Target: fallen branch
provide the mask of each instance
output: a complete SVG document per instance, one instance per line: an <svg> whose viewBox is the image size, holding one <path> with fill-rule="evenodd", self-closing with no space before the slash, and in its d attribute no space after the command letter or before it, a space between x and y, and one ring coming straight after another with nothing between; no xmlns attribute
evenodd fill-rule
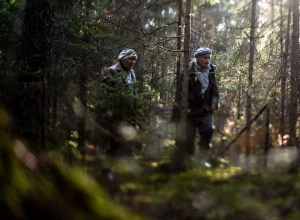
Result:
<svg viewBox="0 0 300 220"><path fill-rule="evenodd" d="M229 149L234 142L238 139L243 132L247 130L248 126L246 126L242 128L238 133L235 138L230 141L224 148L219 151L219 154L222 154ZM250 121L250 125L252 125L253 122L266 110L267 106L267 104L265 104L260 110Z"/></svg>

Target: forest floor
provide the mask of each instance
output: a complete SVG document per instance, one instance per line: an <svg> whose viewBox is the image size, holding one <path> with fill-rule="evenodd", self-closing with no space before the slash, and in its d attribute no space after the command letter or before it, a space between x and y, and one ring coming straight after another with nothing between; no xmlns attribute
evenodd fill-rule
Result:
<svg viewBox="0 0 300 220"><path fill-rule="evenodd" d="M213 168L205 168L197 165L185 170L174 172L168 168L171 164L159 164L159 161L140 161L131 159L127 160L123 159L115 163L104 175L100 175L98 180L106 187L113 199L119 201L146 219L168 219L172 220L199 219L281 219L300 219L300 174L291 168L287 169L278 168L256 169L246 170L240 166L235 166L228 164L222 164Z"/></svg>
<svg viewBox="0 0 300 220"><path fill-rule="evenodd" d="M219 219L274 220L281 219L296 220L300 219L300 173L297 166L291 164L285 167L273 167L245 169L241 164L230 162L220 164L212 168L204 168L196 163L188 168L179 170L174 168L172 164L161 158L157 160L140 157L125 157L113 160L100 158L99 162L92 173L84 171L81 166L70 166L61 158L61 153L34 155L20 143L11 148L4 138L0 145L0 207L1 219L48 219L63 220L67 219L78 220L119 219L130 220L134 219L173 220L200 219ZM283 152L279 152L282 158Z"/></svg>

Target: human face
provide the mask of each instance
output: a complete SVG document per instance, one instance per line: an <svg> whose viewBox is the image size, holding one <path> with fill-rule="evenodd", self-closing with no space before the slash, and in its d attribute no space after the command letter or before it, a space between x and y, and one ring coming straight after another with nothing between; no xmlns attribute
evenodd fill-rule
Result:
<svg viewBox="0 0 300 220"><path fill-rule="evenodd" d="M134 65L136 61L136 57L131 57L127 58L121 61L122 64L125 69L127 70L131 69Z"/></svg>
<svg viewBox="0 0 300 220"><path fill-rule="evenodd" d="M203 54L205 55L201 55L197 57L196 56L196 61L199 66L203 68L208 68L211 58L211 54Z"/></svg>

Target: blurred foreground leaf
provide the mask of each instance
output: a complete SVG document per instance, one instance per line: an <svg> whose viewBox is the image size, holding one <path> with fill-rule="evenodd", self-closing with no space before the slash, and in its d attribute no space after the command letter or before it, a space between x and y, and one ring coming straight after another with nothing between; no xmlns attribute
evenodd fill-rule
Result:
<svg viewBox="0 0 300 220"><path fill-rule="evenodd" d="M34 155L23 146L21 141L13 142L1 128L0 133L0 207L1 219L70 219L74 220L89 219L144 219L134 213L123 205L112 200L100 185L93 179L83 172L83 170L77 167L70 167L63 163L52 159L47 153ZM3 125L3 116L1 113L1 125Z"/></svg>

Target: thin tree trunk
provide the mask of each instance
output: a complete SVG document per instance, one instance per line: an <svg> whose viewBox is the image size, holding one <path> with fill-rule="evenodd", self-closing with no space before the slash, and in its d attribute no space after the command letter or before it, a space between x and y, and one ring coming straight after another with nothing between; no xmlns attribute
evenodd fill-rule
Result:
<svg viewBox="0 0 300 220"><path fill-rule="evenodd" d="M238 86L238 93L237 108L237 119L240 119L241 115L241 95L242 91L241 93L242 89L242 77L240 71L239 74L238 79L239 77Z"/></svg>
<svg viewBox="0 0 300 220"><path fill-rule="evenodd" d="M201 19L202 13L201 9L201 5L199 4L197 4L196 11L194 19L194 24L192 24L194 28L195 29L194 34L192 37L192 44L195 48L199 48L201 44L200 42L201 38L201 25L202 27Z"/></svg>
<svg viewBox="0 0 300 220"><path fill-rule="evenodd" d="M246 121L247 131L246 135L247 139L246 154L252 153L251 152L251 140L250 136L251 130L251 120L252 100L252 86L254 62L255 41L255 35L256 15L256 0L252 0L251 20L250 40L250 51L249 60L248 79L248 90L247 94L246 113Z"/></svg>
<svg viewBox="0 0 300 220"><path fill-rule="evenodd" d="M267 154L269 150L270 146L270 132L269 128L270 120L270 107L267 103L266 107L265 120L266 120L265 123L265 138L264 155L264 166L266 169L268 161L267 160Z"/></svg>
<svg viewBox="0 0 300 220"><path fill-rule="evenodd" d="M24 31L24 57L26 64L27 77L30 82L38 82L33 86L34 88L35 94L28 94L32 97L26 97L30 103L38 102L37 107L32 111L26 111L28 112L32 112L28 119L32 121L33 125L25 125L29 127L35 127L40 131L29 134L35 138L40 140L41 147L44 148L46 144L48 126L49 122L48 81L50 75L49 73L51 65L52 38L53 32L53 12L51 2L51 0L28 0L26 3L24 23L25 30ZM25 108L28 108L29 102ZM33 104L30 108L37 104ZM41 73L38 75L35 73Z"/></svg>
<svg viewBox="0 0 300 220"><path fill-rule="evenodd" d="M291 6L290 4L288 11L288 18L286 34L285 40L286 39L283 52L283 35L282 31L283 27L283 19L282 12L283 8L281 5L281 52L282 56L281 73L281 110L280 129L281 138L282 140L281 145L283 145L283 136L284 136L286 132L285 117L285 110L286 104L285 106L286 98L286 89L287 69L287 65L289 49L290 35L291 12Z"/></svg>
<svg viewBox="0 0 300 220"><path fill-rule="evenodd" d="M268 62L269 64L272 59L273 57L274 44L273 35L271 35L270 40L269 46L270 48ZM270 4L271 10L271 18L274 19L274 4ZM271 29L274 30L274 21L271 21Z"/></svg>
<svg viewBox="0 0 300 220"><path fill-rule="evenodd" d="M79 96L81 103L80 103L82 106L82 111L80 112L78 126L78 148L82 155L83 166L85 163L85 155L86 151L85 147L86 135L86 122L87 102L87 73L82 71L80 74L80 80L79 84L80 84ZM87 57L85 54L83 57L86 61ZM85 68L87 65L87 64L85 61L84 64Z"/></svg>
<svg viewBox="0 0 300 220"><path fill-rule="evenodd" d="M184 65L183 78L181 94L181 121L182 121L186 122L188 109L187 110L188 104L187 98L188 96L188 82L189 74L188 76L189 71L190 55L190 47L189 49L190 43L190 14L191 0L187 0L186 2L185 21L185 27L184 46Z"/></svg>
<svg viewBox="0 0 300 220"><path fill-rule="evenodd" d="M176 88L175 101L173 109L173 113L172 118L173 116L174 121L176 121L180 120L180 94L182 74L181 73L181 53L178 53L177 55L176 70ZM177 37L178 35L177 42L177 50L180 51L181 49L181 45L182 25L182 21L181 23L182 17L182 0L179 3L179 7L178 9L179 13L178 18L178 22ZM176 146L179 146L179 140L181 136L180 132L180 128L179 123L176 123L176 127L175 136Z"/></svg>
<svg viewBox="0 0 300 220"><path fill-rule="evenodd" d="M297 114L298 86L299 64L299 0L293 0L293 5L292 9L293 17L293 27L292 40L291 61L291 74L290 81L291 85L290 100L289 124L289 134L290 136L289 141L289 145L295 146L296 142L296 132Z"/></svg>
<svg viewBox="0 0 300 220"><path fill-rule="evenodd" d="M184 67L182 79L181 99L180 102L180 120L179 133L177 149L178 149L176 153L175 162L179 167L178 166L179 169L184 167L184 164L186 156L186 148L185 150L186 144L185 146L186 140L186 127L187 111L188 111L187 107L188 101L187 103L188 87L188 79L189 65L190 59L189 55L190 51L189 45L190 47L190 16L191 0L187 0L185 6L185 14L184 21L185 25L184 38Z"/></svg>
<svg viewBox="0 0 300 220"><path fill-rule="evenodd" d="M181 132L179 132L183 135L184 139L181 143L180 149L180 155L185 157L186 129L186 124L188 109L188 99L187 101L188 93L188 85L189 73L190 53L190 23L190 16L191 0L187 0L186 2L185 13L185 20L184 18L185 25L184 46L184 64L183 77L181 95L181 101L180 105L181 109L180 128Z"/></svg>

